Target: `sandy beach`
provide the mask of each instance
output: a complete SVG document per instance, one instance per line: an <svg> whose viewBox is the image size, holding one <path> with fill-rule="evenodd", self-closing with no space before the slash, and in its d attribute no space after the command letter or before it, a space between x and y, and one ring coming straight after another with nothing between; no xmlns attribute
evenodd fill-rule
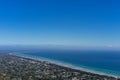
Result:
<svg viewBox="0 0 120 80"><path fill-rule="evenodd" d="M9 53L10 55L14 55L20 57L28 58L40 61L45 61L49 63L55 64L60 66L67 67L73 69L82 71L95 74L107 76L118 78L120 76L109 74L102 72L89 69L86 68L88 67L82 66L75 66L71 64L60 61L55 60L42 57L32 56L19 53L15 54L17 53Z"/></svg>

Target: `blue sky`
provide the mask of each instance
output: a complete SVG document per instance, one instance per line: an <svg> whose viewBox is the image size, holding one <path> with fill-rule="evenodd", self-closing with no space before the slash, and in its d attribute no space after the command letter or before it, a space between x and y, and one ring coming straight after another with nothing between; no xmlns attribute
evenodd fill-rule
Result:
<svg viewBox="0 0 120 80"><path fill-rule="evenodd" d="M3 45L10 45L14 44L27 45L56 45L64 45L85 46L116 46L120 46L120 1L114 0L0 0L0 44Z"/></svg>

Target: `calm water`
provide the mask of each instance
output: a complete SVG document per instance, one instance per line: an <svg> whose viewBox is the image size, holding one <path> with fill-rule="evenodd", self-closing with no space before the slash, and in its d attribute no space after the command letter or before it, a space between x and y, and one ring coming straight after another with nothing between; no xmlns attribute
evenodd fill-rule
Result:
<svg viewBox="0 0 120 80"><path fill-rule="evenodd" d="M85 66L85 67L90 69L93 70L106 73L109 74L120 76L120 52L118 51L39 51L41 52L32 53L34 52L28 53L21 53L21 54L32 56L42 57L50 59L59 61L71 64L75 66Z"/></svg>

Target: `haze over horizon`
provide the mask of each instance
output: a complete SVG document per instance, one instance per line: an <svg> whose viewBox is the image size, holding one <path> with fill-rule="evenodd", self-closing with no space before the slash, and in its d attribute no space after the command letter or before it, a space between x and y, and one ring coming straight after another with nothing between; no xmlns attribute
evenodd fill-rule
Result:
<svg viewBox="0 0 120 80"><path fill-rule="evenodd" d="M54 45L75 46L81 46L92 47L90 46L97 47L110 47L108 48L115 47L120 47L120 5L120 1L116 0L58 0L42 0L44 1L38 0L1 0L0 3L0 45Z"/></svg>

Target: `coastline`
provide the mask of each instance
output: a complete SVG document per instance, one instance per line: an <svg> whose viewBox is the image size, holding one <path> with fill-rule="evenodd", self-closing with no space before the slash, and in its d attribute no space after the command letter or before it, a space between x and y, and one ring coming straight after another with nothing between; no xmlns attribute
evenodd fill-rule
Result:
<svg viewBox="0 0 120 80"><path fill-rule="evenodd" d="M60 66L72 69L81 71L90 73L98 75L111 77L118 78L119 78L119 76L105 73L103 72L92 70L88 68L88 69L84 66L77 66L67 63L60 61L55 60L42 57L33 56L29 55L27 55L20 53L9 53L9 55L12 55L25 58L29 58L35 60L42 61L46 61L46 62L54 64Z"/></svg>

